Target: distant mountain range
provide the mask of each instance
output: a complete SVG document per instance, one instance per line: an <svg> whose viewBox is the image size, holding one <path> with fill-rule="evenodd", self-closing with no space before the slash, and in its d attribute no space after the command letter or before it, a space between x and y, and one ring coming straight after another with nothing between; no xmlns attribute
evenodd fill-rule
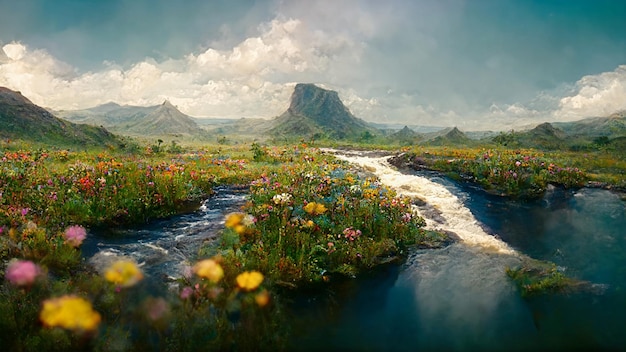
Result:
<svg viewBox="0 0 626 352"><path fill-rule="evenodd" d="M126 143L102 127L75 124L58 118L45 109L34 104L19 92L0 86L0 138L5 139L22 140L38 144L51 145L62 147L89 147L94 146L101 147L105 146L114 147L122 146Z"/></svg>
<svg viewBox="0 0 626 352"><path fill-rule="evenodd" d="M44 109L35 105L19 93L0 87L0 112L2 119L0 135L5 138L37 138L43 140L71 140L95 143L92 139L114 143L115 137L106 130L123 135L150 137L172 136L178 138L206 139L211 138L240 140L245 139L270 139L282 141L305 139L324 140L342 140L402 145L453 145L464 146L482 143L492 143L515 147L524 147L546 149L584 149L592 145L618 143L626 138L626 112L619 112L607 117L595 117L572 122L543 123L529 130L504 132L462 132L457 127L439 129L404 126L400 129L390 129L385 125L368 123L352 114L344 105L335 91L323 89L313 84L296 84L292 94L289 107L283 114L272 119L203 119L193 118L181 112L167 100L160 105L147 107L125 106L109 103L88 109L72 111L58 111L53 114L69 121L60 120ZM73 123L88 124L93 126L77 125Z"/></svg>
<svg viewBox="0 0 626 352"><path fill-rule="evenodd" d="M72 122L102 126L116 133L134 136L174 136L185 137L206 135L195 120L189 116L179 111L176 107L166 100L160 105L147 107L131 106L121 106L115 103L109 103L88 109L72 111L56 111L57 115Z"/></svg>

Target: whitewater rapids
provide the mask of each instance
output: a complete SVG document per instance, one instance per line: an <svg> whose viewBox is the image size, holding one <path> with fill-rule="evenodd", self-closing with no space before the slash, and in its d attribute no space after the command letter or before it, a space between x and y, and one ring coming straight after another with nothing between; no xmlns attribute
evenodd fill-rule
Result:
<svg viewBox="0 0 626 352"><path fill-rule="evenodd" d="M413 211L425 219L427 230L454 232L467 246L480 247L483 251L511 255L517 255L516 251L499 239L485 232L471 212L456 196L443 186L421 176L401 173L388 163L390 156L376 157L363 156L360 152L348 152L329 149L325 150L332 153L339 159L344 160L364 168L377 176L381 183L393 189L400 195L404 195L425 202L423 206L413 205Z"/></svg>

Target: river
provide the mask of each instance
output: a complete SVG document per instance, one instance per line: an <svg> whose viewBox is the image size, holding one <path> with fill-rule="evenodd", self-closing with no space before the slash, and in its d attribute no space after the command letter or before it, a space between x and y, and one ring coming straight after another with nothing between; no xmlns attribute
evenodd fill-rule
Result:
<svg viewBox="0 0 626 352"><path fill-rule="evenodd" d="M291 305L293 332L290 349L305 350L438 351L445 350L472 351L481 350L623 350L626 342L626 205L616 194L599 189L564 190L553 187L542 200L530 202L508 200L427 172L401 173L388 164L385 157L370 157L356 153L337 156L376 173L382 182L403 194L420 198L414 210L424 217L429 228L455 233L460 241L441 249L414 250L402 266L393 266L324 292L296 297ZM128 255L143 264L148 277L157 278L178 277L183 273L201 243L214 240L222 227L225 213L237 210L245 201L245 191L221 188L196 211L157 222L138 229L110 230L89 237L82 252L94 262L116 255ZM524 256L555 262L565 274L591 283L594 289L566 295L557 294L523 299L513 283L505 276L505 268L518 265Z"/></svg>
<svg viewBox="0 0 626 352"><path fill-rule="evenodd" d="M456 233L461 241L442 249L414 251L399 270L391 269L352 285L346 290L352 293L328 299L320 298L310 299L300 313L301 324L293 347L314 350L443 351L526 350L623 350L626 345L626 206L617 195L605 190L583 188L577 191L551 188L543 199L532 202L515 201L491 195L470 186L452 182L431 172L400 173L386 162L387 157L368 157L353 152L338 157L366 168L399 193L418 197L423 201L417 210L427 219L427 227ZM523 300L514 285L505 275L505 267L518 265L522 256L553 261L565 274L591 283L590 290L566 295L552 294Z"/></svg>

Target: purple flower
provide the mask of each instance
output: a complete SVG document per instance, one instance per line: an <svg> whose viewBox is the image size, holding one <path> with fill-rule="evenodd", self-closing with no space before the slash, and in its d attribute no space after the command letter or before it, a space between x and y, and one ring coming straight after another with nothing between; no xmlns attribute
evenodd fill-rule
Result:
<svg viewBox="0 0 626 352"><path fill-rule="evenodd" d="M17 286L28 286L32 285L37 277L41 272L41 270L38 265L30 261L24 260L19 260L15 259L10 261L6 271L5 278L11 283Z"/></svg>
<svg viewBox="0 0 626 352"><path fill-rule="evenodd" d="M81 245L83 241L86 237L86 231L83 227L79 226L71 226L66 229L64 234L65 242L74 247L77 247Z"/></svg>

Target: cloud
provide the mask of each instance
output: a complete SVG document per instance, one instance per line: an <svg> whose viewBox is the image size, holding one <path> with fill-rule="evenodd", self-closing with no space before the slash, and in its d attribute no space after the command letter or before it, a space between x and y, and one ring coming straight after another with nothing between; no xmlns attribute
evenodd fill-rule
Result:
<svg viewBox="0 0 626 352"><path fill-rule="evenodd" d="M462 0L444 5L436 1L423 1L418 5L408 2L411 8L388 6L383 2L347 0L343 1L281 1L277 6L275 17L258 25L253 32L234 41L214 42L209 46L200 47L176 57L161 55L158 60L149 58L129 63L106 62L89 72L82 72L44 50L33 48L19 41L0 46L0 85L19 90L36 104L55 109L82 109L111 101L132 105L157 105L168 99L188 115L204 117L275 117L287 108L293 86L298 82L316 83L337 91L353 114L368 121L437 126L457 126L465 130L507 128L516 125L553 120L562 121L597 115L607 115L619 109L626 109L626 65L612 71L584 77L566 90L557 90L552 83L540 86L520 74L508 55L472 47L471 42L460 46L454 31L464 10ZM472 39L469 32L463 39ZM548 91L536 93L540 88Z"/></svg>
<svg viewBox="0 0 626 352"><path fill-rule="evenodd" d="M605 72L595 75L588 75L583 77L575 83L574 95L564 97L560 99L559 108L554 115L560 120L573 120L586 117L599 116L607 116L617 111L626 110L626 65L621 65L613 71Z"/></svg>
<svg viewBox="0 0 626 352"><path fill-rule="evenodd" d="M259 26L259 35L247 38L228 50L207 49L198 53L190 53L180 58L172 58L158 62L152 59L146 59L124 69L113 62L106 62L101 70L78 74L77 70L55 58L44 50L32 50L26 45L16 42L4 45L2 50L6 57L0 64L0 85L19 90L37 104L54 109L81 109L112 101L122 104L135 105L155 105L167 98L184 112L194 116L239 117L275 117L287 108L294 82L315 81L328 74L331 62L339 62L354 58L359 52L359 45L346 37L320 31L312 31L298 19L275 19Z"/></svg>

